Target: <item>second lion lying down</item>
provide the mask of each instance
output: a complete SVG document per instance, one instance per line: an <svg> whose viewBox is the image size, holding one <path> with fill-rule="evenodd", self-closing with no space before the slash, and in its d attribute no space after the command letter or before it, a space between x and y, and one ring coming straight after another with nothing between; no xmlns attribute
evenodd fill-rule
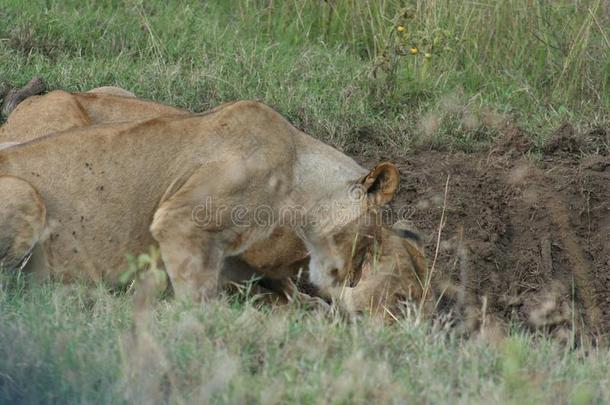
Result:
<svg viewBox="0 0 610 405"><path fill-rule="evenodd" d="M3 229L0 252L7 264L19 261L46 232L29 265L35 271L47 271L64 277L115 280L124 265L124 253L142 251L157 241L177 295L201 298L215 294L220 269L226 257L240 255L264 273L277 272L283 263L268 264L270 260L255 254L266 244L273 252L274 245L268 242L271 235L285 235L276 240L293 239L299 234L311 256L310 272L312 280L324 294L338 299L348 309L358 311L391 306L402 297L420 298L426 276L423 256L416 245L379 225L377 207L391 199L398 185L398 174L391 164L382 164L368 173L349 158L294 128L273 110L257 102L238 102L202 115L165 117L134 123L124 123L76 129L12 147L0 152L0 187L12 191L21 188L20 193L5 193L0 205L0 219ZM281 214L287 212L299 214L298 220L286 222ZM16 208L21 215L2 215Z"/></svg>

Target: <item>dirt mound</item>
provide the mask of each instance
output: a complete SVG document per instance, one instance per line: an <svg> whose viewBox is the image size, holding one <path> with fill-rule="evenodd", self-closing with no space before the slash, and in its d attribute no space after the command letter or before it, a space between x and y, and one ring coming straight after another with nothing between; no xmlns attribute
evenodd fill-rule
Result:
<svg viewBox="0 0 610 405"><path fill-rule="evenodd" d="M544 146L542 150L547 156L552 155L559 155L565 157L577 157L584 154L596 154L603 153L610 141L610 132L603 128L596 128L585 134L578 134L574 128L570 123L565 123L553 133L548 141Z"/></svg>
<svg viewBox="0 0 610 405"><path fill-rule="evenodd" d="M435 268L435 280L442 307L460 315L469 328L477 328L480 322L488 316L562 334L585 329L597 333L610 331L610 157L607 153L585 156L582 150L601 150L589 146L585 137L577 138L572 127L564 126L545 148L543 158L535 160L526 158L523 153L532 147L517 129L512 129L487 151L471 154L428 151L416 153L399 163L404 182L392 209L420 229L425 238L430 264L434 262L440 219L444 211L445 221L442 228Z"/></svg>

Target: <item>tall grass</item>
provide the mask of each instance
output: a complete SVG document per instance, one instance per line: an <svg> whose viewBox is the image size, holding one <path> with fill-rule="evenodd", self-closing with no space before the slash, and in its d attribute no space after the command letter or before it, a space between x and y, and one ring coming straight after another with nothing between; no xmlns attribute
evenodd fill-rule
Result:
<svg viewBox="0 0 610 405"><path fill-rule="evenodd" d="M534 140L541 143L550 132L567 119L583 129L608 125L607 112L610 108L610 8L608 0L505 0L501 1L399 0L260 0L187 2L131 1L30 1L4 0L0 5L0 70L5 80L21 84L34 74L43 75L52 86L76 90L104 84L119 84L141 95L199 111L227 99L258 98L270 103L312 134L347 150L361 144L371 147L391 146L396 150L406 150L416 142L432 142L467 148L489 141L509 119L530 130Z"/></svg>
<svg viewBox="0 0 610 405"><path fill-rule="evenodd" d="M225 297L202 306L184 305L171 301L159 301L151 307L132 306L133 293L113 295L101 287L66 286L57 284L24 285L22 278L0 274L0 403L392 403L412 402L577 403L605 402L610 400L610 390L605 382L610 371L610 352L606 349L571 350L548 338L514 333L465 339L439 325L419 324L408 318L396 325L386 326L367 320L349 323L330 315L289 307L260 306L249 298Z"/></svg>
<svg viewBox="0 0 610 405"><path fill-rule="evenodd" d="M478 91L484 82L499 86L515 81L517 86L554 93L555 101L575 106L585 101L608 102L608 60L610 53L608 38L608 3L600 0L581 1L567 0L554 2L529 0L485 1L463 1L435 0L399 1L393 0L367 1L347 0L309 1L279 0L273 1L247 0L239 3L230 15L252 29L247 32L252 35L263 35L273 42L280 37L295 46L310 45L319 40L334 46L346 46L364 60L373 60L393 45L394 32L397 26L403 25L411 35L405 39L406 44L430 51L434 59L430 61L428 78L435 80L434 86L442 88L449 83L453 73L459 72L460 83L472 91ZM447 38L445 47L440 48L434 43L435 35L442 31ZM405 71L421 68L412 57L405 65Z"/></svg>

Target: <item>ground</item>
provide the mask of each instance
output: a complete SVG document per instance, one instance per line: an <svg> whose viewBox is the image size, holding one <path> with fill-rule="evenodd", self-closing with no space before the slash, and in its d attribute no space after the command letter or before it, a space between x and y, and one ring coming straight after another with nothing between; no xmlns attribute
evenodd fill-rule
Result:
<svg viewBox="0 0 610 405"><path fill-rule="evenodd" d="M610 178L610 2L603 0L441 2L411 0L361 1L267 0L162 2L158 1L4 1L0 7L0 40L0 94L4 84L23 85L36 74L44 77L51 89L84 90L103 85L119 85L141 96L199 112L225 101L249 98L269 103L303 130L346 152L367 167L386 159L398 164L403 180L391 214L408 219L423 235L436 286L439 314L435 320L421 321L410 307L395 325L381 325L367 319L353 321L307 308L269 306L235 293L202 307L180 305L166 297L146 307L135 288L115 293L104 286L37 284L18 274L0 274L0 403L105 402L234 403L238 402L369 403L419 402L584 403L609 401L610 352L604 338L610 330Z"/></svg>
<svg viewBox="0 0 610 405"><path fill-rule="evenodd" d="M514 321L532 328L543 328L566 338L573 329L586 328L606 335L610 330L608 275L610 271L610 158L605 149L610 132L598 131L578 135L570 125L566 124L560 128L536 156L532 155L532 145L527 143L527 135L517 128L507 128L494 144L478 153L449 153L441 151L428 151L416 153L402 160L400 168L405 178L394 206L396 212L405 206L403 217L409 220L425 235L431 263L435 263L436 283L442 303L452 310L462 311L469 328L477 328L486 316L493 320ZM444 210L444 219L440 240L437 235Z"/></svg>

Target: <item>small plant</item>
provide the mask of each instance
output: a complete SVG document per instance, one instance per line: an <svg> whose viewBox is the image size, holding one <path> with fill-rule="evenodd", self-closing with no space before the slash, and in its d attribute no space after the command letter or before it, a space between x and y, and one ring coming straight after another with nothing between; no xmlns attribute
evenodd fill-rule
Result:
<svg viewBox="0 0 610 405"><path fill-rule="evenodd" d="M130 254L127 255L127 261L128 263L127 270L122 273L119 279L119 282L124 285L130 284L128 288L131 288L135 282L144 280L146 278L152 278L159 291L163 291L166 289L168 281L166 272L159 267L161 263L160 251L157 247L151 246L148 253L143 253L137 256Z"/></svg>
<svg viewBox="0 0 610 405"><path fill-rule="evenodd" d="M430 79L430 64L434 55L438 56L443 53L452 50L448 45L451 34L448 30L433 26L419 16L413 8L407 7L400 10L392 19L392 25L388 32L382 45L381 50L373 65L372 76L383 81L383 85L376 88L377 92L376 98L382 98L381 91L385 98L389 98L391 102L396 102L399 96L404 93L404 85L408 80L398 76L405 76L409 79L424 83Z"/></svg>

